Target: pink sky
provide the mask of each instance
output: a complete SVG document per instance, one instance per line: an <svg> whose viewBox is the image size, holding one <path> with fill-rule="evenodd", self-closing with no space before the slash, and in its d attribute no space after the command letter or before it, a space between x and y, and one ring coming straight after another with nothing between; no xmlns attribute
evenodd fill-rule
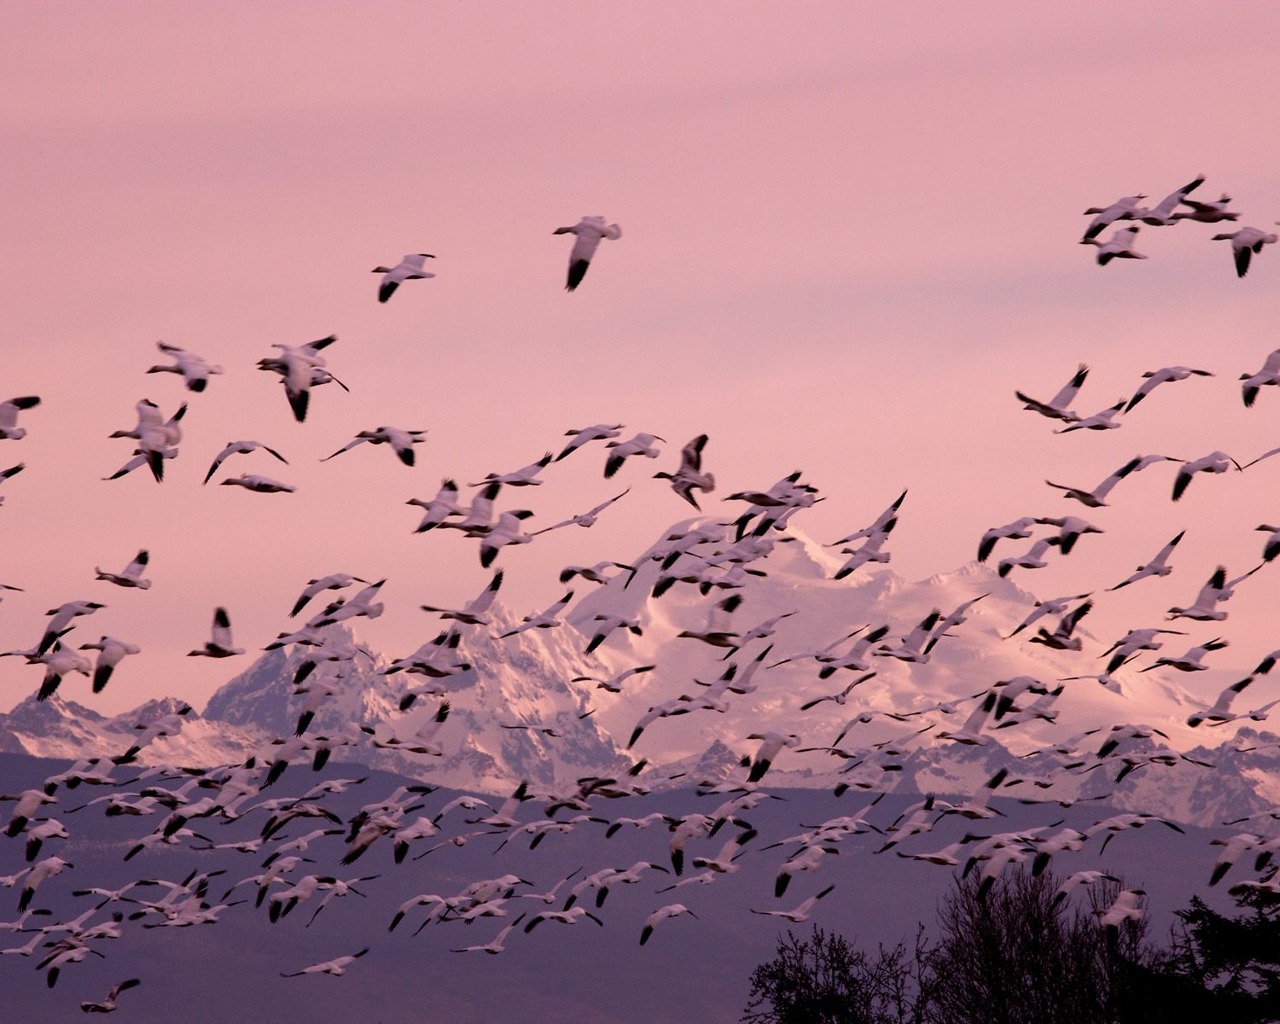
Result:
<svg viewBox="0 0 1280 1024"><path fill-rule="evenodd" d="M1208 199L1228 190L1246 222L1266 228L1279 218L1274 5L1146 4L207 4L86 3L12 6L0 50L6 200L0 395L40 394L23 441L0 441L0 466L28 466L0 489L0 582L24 587L0 603L0 649L32 646L52 606L83 598L109 605L74 633L80 643L108 632L143 646L97 699L77 676L63 692L110 713L163 693L200 705L248 659L217 663L184 657L205 640L214 605L228 606L238 642L253 651L289 625L287 610L307 579L340 570L387 581L387 613L360 633L392 658L434 635L437 623L416 606L463 602L486 583L472 543L455 534L413 536L418 512L403 501L433 495L443 475L466 482L532 462L571 428L607 420L668 438L670 451L604 482L600 449L584 449L499 505L532 508L543 526L633 488L593 530L559 531L504 556L507 603L524 613L558 598L561 565L632 557L691 510L650 474L674 467L678 445L702 431L720 488L703 506L721 512L720 496L801 470L828 498L796 523L823 541L862 527L908 487L890 568L913 579L971 560L983 529L1025 515L1085 514L1108 532L1021 583L1045 597L1114 584L1184 527L1173 576L1110 596L1089 623L1103 643L1188 602L1218 562L1239 573L1259 561L1258 523L1280 520L1280 457L1242 474L1198 480L1175 506L1163 466L1125 483L1113 507L1089 513L1043 486L1044 477L1090 487L1138 452L1192 458L1220 448L1245 462L1280 443L1280 394L1243 409L1236 380L1274 350L1280 254L1266 250L1243 281L1209 225L1142 230L1137 248L1151 258L1099 268L1078 240L1086 207L1139 191L1158 198L1203 171ZM1021 410L1013 389L1050 396L1082 361L1094 367L1077 407L1091 413L1133 392L1143 371L1183 362L1218 374L1158 390L1116 431L1053 436L1051 422ZM131 453L110 431L130 427L143 396L169 410L190 399L181 454L160 487L142 473L102 483ZM294 423L277 383L254 367L276 342L297 344L332 333L329 366L353 391L318 390L305 425ZM1221 677L1247 669L1274 647L1278 570L1268 567L1232 603ZM199 485L215 452L239 437L276 446L292 464L245 458L227 471L271 474L298 486L291 496ZM574 295L562 291L569 241L551 230L597 212L621 224ZM320 464L357 431L385 423L430 431L412 471L370 445ZM204 394L189 395L172 375L146 376L162 339L226 367ZM370 267L416 251L436 253L434 280L410 283L381 307ZM140 546L151 549L153 590L131 593L94 580L94 566L119 570ZM0 660L1 707L37 688L39 669Z"/></svg>

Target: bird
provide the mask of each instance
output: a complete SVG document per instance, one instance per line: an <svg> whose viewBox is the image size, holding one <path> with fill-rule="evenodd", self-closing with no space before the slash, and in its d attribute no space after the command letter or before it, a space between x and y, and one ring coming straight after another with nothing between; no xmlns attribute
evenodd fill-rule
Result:
<svg viewBox="0 0 1280 1024"><path fill-rule="evenodd" d="M188 652L188 656L205 656L215 658L221 658L244 654L244 648L233 647L229 618L225 608L220 606L215 609L211 632L211 638L202 648Z"/></svg>
<svg viewBox="0 0 1280 1024"><path fill-rule="evenodd" d="M999 560L997 572L1001 578L1007 577L1013 568L1023 568L1030 569L1043 568L1048 564L1043 557L1051 546L1056 546L1061 542L1056 538L1040 538L1034 542L1031 548L1020 556L1012 556Z"/></svg>
<svg viewBox="0 0 1280 1024"><path fill-rule="evenodd" d="M364 430L357 433L354 439L330 455L323 458L319 461L327 461L365 442L373 444L388 444L402 463L411 468L415 463L415 455L413 445L425 442L427 432L423 430L408 430L387 426L380 426L373 430Z"/></svg>
<svg viewBox="0 0 1280 1024"><path fill-rule="evenodd" d="M619 437L623 428L622 424L597 424L584 428L566 430L565 435L573 438L562 450L553 461L560 461L579 448L592 441L609 439Z"/></svg>
<svg viewBox="0 0 1280 1024"><path fill-rule="evenodd" d="M367 583L365 579L344 572L340 572L309 580L290 612L290 617L296 617L312 599L325 590L335 589L344 589L356 582Z"/></svg>
<svg viewBox="0 0 1280 1024"><path fill-rule="evenodd" d="M385 303L403 281L433 278L435 274L424 269L426 258L435 258L433 254L421 253L404 255L395 267L377 266L371 272L385 275L379 283L378 298L379 303Z"/></svg>
<svg viewBox="0 0 1280 1024"><path fill-rule="evenodd" d="M1192 376L1215 376L1209 371L1179 365L1175 365L1143 373L1144 380L1135 393L1128 400L1124 407L1123 412L1128 413L1156 387L1162 384L1184 380Z"/></svg>
<svg viewBox="0 0 1280 1024"><path fill-rule="evenodd" d="M1113 259L1147 259L1146 255L1138 252L1133 249L1140 228L1136 225L1116 230L1106 242L1101 242L1097 238L1087 239L1086 244L1097 245L1096 262L1103 267Z"/></svg>
<svg viewBox="0 0 1280 1024"><path fill-rule="evenodd" d="M107 572L96 566L95 570L97 579L113 583L119 586L128 588L149 589L152 584L151 580L143 579L142 575L148 565L149 557L148 550L139 550L132 561L118 574Z"/></svg>
<svg viewBox="0 0 1280 1024"><path fill-rule="evenodd" d="M17 426L18 412L37 407L42 400L37 396L20 396L0 402L0 440L18 440L25 437L27 429Z"/></svg>
<svg viewBox="0 0 1280 1024"><path fill-rule="evenodd" d="M529 535L534 536L554 530L574 525L587 528L595 525L600 514L631 491L629 487L619 494L598 504L586 512L572 516L568 519L533 532ZM599 565L605 567L612 565L631 570L633 576L635 571L634 567L614 562L606 562ZM567 582L562 573L561 582ZM592 582L606 582L602 579Z"/></svg>
<svg viewBox="0 0 1280 1024"><path fill-rule="evenodd" d="M1143 669L1144 673L1164 665L1177 670L1185 672L1204 671L1208 669L1208 665L1204 664L1203 658L1209 653L1227 647L1229 642L1221 638L1215 638L1199 645L1193 646L1180 656L1157 658L1153 664Z"/></svg>
<svg viewBox="0 0 1280 1024"><path fill-rule="evenodd" d="M461 609L449 609L435 606L421 605L422 610L439 614L441 619L450 619L469 625L489 625L491 621L489 614L489 610L503 582L504 570L498 569L489 584L480 594Z"/></svg>
<svg viewBox="0 0 1280 1024"><path fill-rule="evenodd" d="M1168 559L1185 534L1183 529L1159 550L1149 561L1138 566L1135 571L1119 583L1106 589L1110 591L1117 590L1151 576L1168 576L1172 571L1172 567L1167 564Z"/></svg>
<svg viewBox="0 0 1280 1024"><path fill-rule="evenodd" d="M1236 460L1220 450L1216 450L1201 458L1184 462L1175 479L1172 494L1172 500L1176 501L1180 499L1196 473L1203 472L1214 474L1226 473L1233 465L1238 471L1242 468Z"/></svg>
<svg viewBox="0 0 1280 1024"><path fill-rule="evenodd" d="M702 451L708 439L708 435L701 434L687 443L682 450L680 467L675 473L659 472L653 476L669 480L674 491L701 512L700 507L691 493L696 489L708 493L715 489L714 475L701 472L701 461Z"/></svg>
<svg viewBox="0 0 1280 1024"><path fill-rule="evenodd" d="M1127 220L1134 219L1138 208L1137 203L1148 196L1143 194L1122 197L1106 207L1091 207L1084 211L1084 215L1095 215L1081 239L1082 243L1086 243L1095 238L1106 227L1117 220Z"/></svg>
<svg viewBox="0 0 1280 1024"><path fill-rule="evenodd" d="M316 963L295 972L285 973L281 971L281 977L295 977L310 974L317 974L322 973L334 976L341 976L345 974L347 969L354 961L368 953L369 949L366 947L353 954L341 956L328 961Z"/></svg>
<svg viewBox="0 0 1280 1024"><path fill-rule="evenodd" d="M480 563L483 569L491 566L502 548L510 545L529 543L535 538L533 534L523 532L520 527L521 521L534 515L533 511L522 509L504 511L500 514L496 523L483 535L480 545Z"/></svg>
<svg viewBox="0 0 1280 1024"><path fill-rule="evenodd" d="M80 1007L83 1012L90 1013L107 1013L114 1012L117 1008L117 1000L121 993L140 984L140 980L136 978L130 978L113 985L102 1000L97 1002L91 1001L82 1001Z"/></svg>
<svg viewBox="0 0 1280 1024"><path fill-rule="evenodd" d="M601 239L618 240L621 236L621 228L616 224L607 224L604 216L584 216L576 225L557 228L552 234L573 233L576 237L570 254L566 288L571 293L577 288L583 279Z"/></svg>
<svg viewBox="0 0 1280 1024"><path fill-rule="evenodd" d="M212 476L226 459L235 454L246 454L258 449L262 449L283 463L287 464L287 460L276 450L256 440L238 440L228 442L221 452L215 457L203 481L204 485L208 483Z"/></svg>
<svg viewBox="0 0 1280 1024"><path fill-rule="evenodd" d="M571 589L563 597L540 613L535 613L525 616L519 625L495 637L497 639L503 639L526 631L530 629L547 629L557 627L562 624L559 616L573 599L574 593Z"/></svg>
<svg viewBox="0 0 1280 1024"><path fill-rule="evenodd" d="M661 453L653 445L655 441L666 442L662 437L644 432L637 434L629 440L620 442L615 440L608 441L604 447L610 449L604 469L604 475L606 479L613 477L629 457L639 455L649 458L655 458Z"/></svg>
<svg viewBox="0 0 1280 1024"><path fill-rule="evenodd" d="M517 928L525 918L526 914L521 914L505 925L489 943L452 949L451 951L460 953L475 952L481 952L492 955L497 955L504 951L504 945L511 932Z"/></svg>
<svg viewBox="0 0 1280 1024"><path fill-rule="evenodd" d="M125 656L140 653L140 646L104 634L98 641L80 645L79 650L97 650L99 653L95 662L92 677L92 689L95 694L101 692L109 680L115 668Z"/></svg>
<svg viewBox="0 0 1280 1024"><path fill-rule="evenodd" d="M1107 909L1100 908L1094 911L1100 923L1104 928L1115 930L1126 920L1139 921L1143 917L1146 892L1140 889L1133 890L1122 890L1111 905Z"/></svg>
<svg viewBox="0 0 1280 1024"><path fill-rule="evenodd" d="M1024 408L1041 414L1049 418L1061 420L1068 423L1076 422L1080 417L1069 408L1087 377L1090 369L1086 364L1081 363L1072 377L1049 401L1045 402L1033 398L1020 391L1015 390L1015 396L1024 403Z"/></svg>
<svg viewBox="0 0 1280 1024"><path fill-rule="evenodd" d="M250 491L261 493L292 493L296 491L296 487L262 475L254 474L242 474L237 477L230 477L221 481L222 485L240 486Z"/></svg>
<svg viewBox="0 0 1280 1024"><path fill-rule="evenodd" d="M1166 226L1176 223L1173 214L1177 207L1184 202L1187 195L1203 183L1205 179L1204 175L1198 175L1194 180L1164 197L1156 206L1151 208L1139 207L1134 210L1133 218L1153 226Z"/></svg>
<svg viewBox="0 0 1280 1024"><path fill-rule="evenodd" d="M1083 593L1056 598L1036 601L1031 612L1003 639L1010 639L1042 617L1049 615L1059 615L1064 614L1071 603L1078 600L1083 600L1090 597L1092 593Z"/></svg>
<svg viewBox="0 0 1280 1024"><path fill-rule="evenodd" d="M1172 457L1161 455L1147 455L1134 457L1105 478L1092 491L1060 484L1048 480L1044 481L1051 487L1064 491L1065 496L1072 498L1091 508L1103 507L1107 504L1106 497L1119 481L1132 473L1140 471L1158 462L1165 461L1183 461Z"/></svg>
<svg viewBox="0 0 1280 1024"><path fill-rule="evenodd" d="M1263 366L1256 374L1241 374L1243 403L1247 408L1253 406L1260 388L1264 386L1275 385L1280 385L1280 348L1268 354Z"/></svg>
<svg viewBox="0 0 1280 1024"><path fill-rule="evenodd" d="M270 357L259 360L258 368L280 374L292 412L297 422L304 422L309 406L310 388L321 383L334 382L346 389L346 385L325 370L326 360L320 353L325 348L337 341L337 335L331 335L299 346L275 343L272 347L281 349L280 357Z"/></svg>
<svg viewBox="0 0 1280 1024"><path fill-rule="evenodd" d="M1185 219L1206 223L1215 223L1238 220L1239 214L1227 209L1233 198L1224 191L1219 199L1211 202L1204 202L1183 198L1180 204L1190 208L1190 211L1178 210L1170 215L1170 219L1174 221Z"/></svg>
<svg viewBox="0 0 1280 1024"><path fill-rule="evenodd" d="M1250 266L1252 256L1261 252L1264 245L1276 243L1278 236L1274 233L1269 233L1255 227L1246 226L1234 232L1215 234L1211 240L1227 240L1231 242L1234 264L1238 278L1246 276Z"/></svg>
<svg viewBox="0 0 1280 1024"><path fill-rule="evenodd" d="M25 469L25 463L18 463L18 464L0 471L0 484L21 472ZM0 504L3 504L4 498L0 495Z"/></svg>
<svg viewBox="0 0 1280 1024"><path fill-rule="evenodd" d="M171 365L154 365L148 369L147 373L160 373L165 372L179 374L183 377L187 390L198 393L204 391L207 385L209 376L223 374L224 368L209 363L202 357L177 346L158 341L157 348L175 361Z"/></svg>
<svg viewBox="0 0 1280 1024"><path fill-rule="evenodd" d="M1059 434L1085 429L1094 430L1118 429L1123 424L1116 419L1124 409L1125 399L1122 398L1115 404L1099 412L1086 417L1082 417L1067 426L1053 431Z"/></svg>
<svg viewBox="0 0 1280 1024"><path fill-rule="evenodd" d="M653 933L654 929L662 922L681 915L686 914L697 919L697 915L683 904L675 903L657 909L646 918L643 925L639 942L641 946L645 945Z"/></svg>
<svg viewBox="0 0 1280 1024"><path fill-rule="evenodd" d="M1219 565L1200 590L1192 605L1185 607L1170 607L1168 614L1169 619L1183 617L1203 621L1219 621L1227 618L1227 611L1217 609L1218 604L1225 600L1224 593L1227 587L1225 566Z"/></svg>
<svg viewBox="0 0 1280 1024"><path fill-rule="evenodd" d="M539 486L544 482L536 478L540 471L553 461L552 452L547 451L540 459L517 470L502 474L489 472L482 481L469 484L474 487L486 487L494 483L500 484L512 487L529 486Z"/></svg>
<svg viewBox="0 0 1280 1024"><path fill-rule="evenodd" d="M34 653L42 656L58 639L72 628L72 622L75 618L93 613L106 606L102 603L90 601L71 601L45 612L50 617L46 625L39 644Z"/></svg>
<svg viewBox="0 0 1280 1024"><path fill-rule="evenodd" d="M834 884L828 886L815 895L808 898L796 907L789 910L762 911L749 908L751 912L755 914L779 917L794 923L801 923L807 920L818 901L827 896L835 888Z"/></svg>
<svg viewBox="0 0 1280 1024"><path fill-rule="evenodd" d="M984 532L979 542L977 557L978 562L985 562L999 540L1006 539L1026 539L1031 537L1031 531L1035 523L1035 518L1028 516L1024 516L1007 524L990 528Z"/></svg>
<svg viewBox="0 0 1280 1024"><path fill-rule="evenodd" d="M1194 728L1206 722L1212 725L1225 723L1240 717L1230 712L1229 708L1235 697L1251 684L1255 678L1253 674L1221 690L1214 704L1193 713L1186 721L1187 725Z"/></svg>

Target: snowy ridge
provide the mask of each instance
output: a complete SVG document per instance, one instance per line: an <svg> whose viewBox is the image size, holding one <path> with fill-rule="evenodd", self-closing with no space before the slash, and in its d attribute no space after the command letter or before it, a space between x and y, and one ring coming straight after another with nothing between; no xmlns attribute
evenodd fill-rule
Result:
<svg viewBox="0 0 1280 1024"><path fill-rule="evenodd" d="M440 681L443 697L425 696L401 713L400 698L423 677L387 673L383 656L318 664L310 679L335 691L317 709L304 741L292 740L302 705L290 682L310 648L269 650L214 694L203 714L188 713L178 734L157 739L138 760L208 767L258 757L308 763L318 742L343 750L340 758L458 788L504 793L520 780L552 789L586 776L617 777L643 757L660 785L727 776L759 746L750 736L772 729L798 739L778 757L771 778L790 786L881 788L972 794L1000 768L1009 771L1007 796L1065 801L1108 795L1112 802L1202 824L1278 802L1274 749L1254 733L1253 751L1222 745L1235 730L1187 727L1187 716L1212 698L1189 696L1174 671L1119 670L1119 693L1085 677L1101 672L1106 639L1088 636L1081 653L1028 642L1036 627L1006 639L1037 602L1033 594L978 562L913 583L884 568L860 569L841 581L830 578L840 560L802 533L775 534L732 589L675 582L659 597L652 596L673 537L721 528L706 516L676 524L626 572L578 598L561 626L502 636L522 621L496 601L488 625L462 625L458 654L471 668ZM137 726L176 709L177 701L155 702L112 719L56 697L40 704L30 699L0 718L0 749L48 757L115 756L131 744ZM1048 688L1063 687L1048 716L1006 726L986 721L979 746L949 741L993 684L1030 676ZM1117 767L1062 773L1060 765L1088 759L1119 724L1142 724L1158 732L1126 741L1120 752L1165 752L1172 763L1134 766L1116 786ZM910 661L877 653L874 647L895 645L935 609L945 615L972 600L963 622L949 629L925 659ZM842 668L821 680L816 651L844 652L857 634L888 629L864 659L872 675L843 698L800 709L807 702L839 693L866 672ZM709 708L652 719L628 748L636 724L664 701L682 711L707 692L732 664L741 678L754 665L752 693L725 693ZM408 737L435 715L443 698L451 707L437 738L444 751L439 757L374 745ZM771 631L736 650L679 633L723 629L739 635L772 619ZM623 618L640 630L616 629L589 655L585 651L602 617ZM575 676L603 679L644 664L655 668L628 678L616 694ZM1075 736L1079 754L1037 752ZM348 624L329 627L336 642L359 643ZM730 594L741 600L730 615L716 606ZM857 758L823 752L843 733L840 746ZM1014 705L1023 709L1037 698L1025 693Z"/></svg>

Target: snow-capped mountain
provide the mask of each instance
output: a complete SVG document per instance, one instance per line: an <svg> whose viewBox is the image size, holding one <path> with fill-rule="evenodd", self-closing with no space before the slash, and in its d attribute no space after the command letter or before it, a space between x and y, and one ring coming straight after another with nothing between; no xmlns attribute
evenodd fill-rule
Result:
<svg viewBox="0 0 1280 1024"><path fill-rule="evenodd" d="M184 714L175 733L156 738L137 754L140 761L209 766L257 758L309 764L323 747L336 757L458 788L502 793L521 780L552 789L589 776L616 777L644 758L648 779L695 781L740 772L739 759L753 757L767 733L782 738L770 776L780 784L972 794L999 770L1007 772L1002 795L1064 801L1107 795L1111 802L1204 824L1278 803L1273 737L1240 731L1257 742L1207 748L1225 731L1188 728L1187 716L1209 702L1189 696L1168 671L1119 670L1111 687L1098 685L1106 643L1080 626L1084 650L1058 649L1031 640L1039 626L1055 627L1057 615L1009 637L1036 606L1035 596L980 562L912 583L879 567L834 579L842 560L797 532L754 539L753 557L696 578L672 552L673 538L702 535L708 545L733 541L710 518L676 523L626 571L579 598L560 625L513 632L522 621L496 601L486 625L463 625L456 658L470 667L431 684L406 712L401 702L425 677L389 671L389 661L371 653L327 662L304 644L266 652L215 694L202 714ZM0 750L50 757L118 756L155 718L176 712L179 701L157 701L111 719L57 698L25 701L0 720ZM441 753L413 752L415 733L436 718L445 699L450 709L432 736ZM327 627L332 644L359 645L348 624ZM991 692L1012 693L1007 710L976 710ZM1110 736L1122 760L1097 761L1095 754ZM912 641L912 631L934 616L934 630L924 644ZM308 659L316 663L299 693L292 680ZM600 686L632 668L643 668L616 684ZM962 609L943 632L937 620ZM861 657L840 659L862 640ZM1131 735L1112 731L1124 725L1142 726ZM300 716L314 712L299 734Z"/></svg>

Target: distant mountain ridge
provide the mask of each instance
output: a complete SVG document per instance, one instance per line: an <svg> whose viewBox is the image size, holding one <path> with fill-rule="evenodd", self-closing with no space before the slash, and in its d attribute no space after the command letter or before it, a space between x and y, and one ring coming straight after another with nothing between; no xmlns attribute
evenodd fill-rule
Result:
<svg viewBox="0 0 1280 1024"><path fill-rule="evenodd" d="M1185 718L1205 703L1191 699L1165 672L1120 671L1122 695L1085 678L1065 683L1050 715L1008 728L984 728L981 746L939 739L965 723L979 694L998 682L1028 675L1053 688L1066 677L1100 672L1096 637L1083 653L1026 642L1035 629L1005 640L1036 603L1033 595L979 562L914 583L879 568L832 580L841 560L801 533L777 534L731 589L676 582L660 598L651 596L670 537L715 524L705 517L676 524L625 573L579 597L561 625L498 638L522 621L497 601L488 626L463 626L459 655L472 667L443 681L451 709L437 736L445 753L438 757L376 746L373 739L405 738L436 712L440 700L424 696L405 714L398 703L419 677L387 672L384 656L318 664L311 677L336 691L319 706L303 738L327 737L342 759L460 789L505 793L520 779L550 787L587 776L615 777L645 758L647 785L662 786L694 774L727 775L759 745L751 736L771 730L797 739L779 753L769 779L790 786L886 786L923 792L974 793L1000 768L1027 781L1009 785L1002 795L1065 801L1107 794L1111 802L1206 826L1280 803L1275 736L1240 728L1256 750L1206 746L1213 731L1188 729ZM302 764L315 754L303 744L290 747L302 705L290 682L310 649L297 646L265 652L215 693L202 713L185 715L180 733L157 740L138 754L139 760L209 767L284 754ZM56 695L43 703L29 698L0 718L0 751L55 758L119 755L131 745L140 727L181 704L171 697L110 718ZM802 712L801 704L841 691L861 673L841 669L823 681L811 653L853 633L888 626L883 644L895 643L935 610L945 615L971 601L964 620L941 636L927 658L909 661L879 653L868 658L875 673L840 703L830 699ZM1038 749L1093 729L1080 750L1094 752L1113 725L1141 722L1160 731L1146 740L1126 740L1126 751L1180 751L1190 758L1132 769L1117 788L1114 767L1066 773L1055 769L1071 758L1034 754ZM732 664L740 678L755 661L754 690L687 713ZM740 635L773 619L770 635L751 639L738 651L687 634L706 634L718 616L720 629ZM644 664L655 668L629 677L616 695L576 676L603 679ZM590 656L584 651L601 622L626 619L638 630L614 629ZM844 730L843 748L864 751L858 759L798 750L828 746ZM652 719L629 750L627 744L642 717L665 702L677 713ZM346 623L326 627L336 642L358 642ZM731 615L715 608L729 594L742 599ZM907 717L856 721L868 709ZM940 702L956 702L956 711L935 709Z"/></svg>

